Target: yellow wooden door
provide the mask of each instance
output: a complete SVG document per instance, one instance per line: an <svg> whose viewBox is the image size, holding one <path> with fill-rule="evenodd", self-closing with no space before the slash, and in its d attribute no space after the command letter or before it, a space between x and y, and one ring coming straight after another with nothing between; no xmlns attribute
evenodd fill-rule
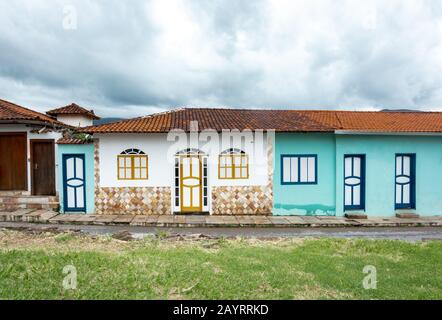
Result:
<svg viewBox="0 0 442 320"><path fill-rule="evenodd" d="M202 164L201 157L197 155L185 155L180 157L180 194L181 212L202 212Z"/></svg>

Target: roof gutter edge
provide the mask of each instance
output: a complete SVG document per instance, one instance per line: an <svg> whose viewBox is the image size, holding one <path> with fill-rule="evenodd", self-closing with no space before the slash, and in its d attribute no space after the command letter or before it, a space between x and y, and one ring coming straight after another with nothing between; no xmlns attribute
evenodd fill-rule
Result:
<svg viewBox="0 0 442 320"><path fill-rule="evenodd" d="M30 120L32 119L27 120L23 120L19 119L15 120L16 119L2 119L4 120L0 120L0 124L14 124L33 125L50 126L54 128L58 128L62 129L69 128L73 128L72 126L65 124L53 123L48 121L40 120Z"/></svg>
<svg viewBox="0 0 442 320"><path fill-rule="evenodd" d="M336 130L335 133L337 135L381 135L402 136L442 136L442 132L420 132L416 131L412 132L400 132L378 131L370 131L348 130Z"/></svg>
<svg viewBox="0 0 442 320"><path fill-rule="evenodd" d="M148 132L138 131L104 131L86 130L82 130L80 127L77 131L82 132L80 133L97 134L149 134L168 133L174 130L181 130L186 133L190 133L192 131L187 130L183 130L178 128L177 129L173 129L169 131L152 131ZM318 130L310 131L305 130L293 131L281 130L281 131L273 129L253 129L252 132L262 130L266 132L271 131L278 133L317 133L328 134L332 134L335 132L332 130L322 131ZM216 130L214 129L211 131L219 132L217 133L221 133L224 131L220 130ZM198 132L204 132L199 130ZM229 130L233 130L235 129L231 129Z"/></svg>

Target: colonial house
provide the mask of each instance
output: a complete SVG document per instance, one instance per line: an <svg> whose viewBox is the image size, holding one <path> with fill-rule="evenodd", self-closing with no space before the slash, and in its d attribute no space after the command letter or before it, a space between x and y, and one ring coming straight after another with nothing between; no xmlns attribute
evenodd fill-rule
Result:
<svg viewBox="0 0 442 320"><path fill-rule="evenodd" d="M86 128L81 131L93 135L94 144L70 145L69 155L60 155L69 159L75 151L77 155L67 170L65 185L70 178L82 187L81 208L76 208L76 187L71 189L71 196L66 203L70 209L101 214L174 214L201 213L217 215L251 214L258 215L344 215L371 216L442 215L442 189L439 182L442 178L442 112L368 112L334 111L260 110L185 108L154 115ZM78 163L85 173L76 173L74 163Z"/></svg>
<svg viewBox="0 0 442 320"><path fill-rule="evenodd" d="M99 214L177 214L192 213L223 214L270 214L272 210L273 148L273 134L264 131L273 127L272 121L266 118L266 114L252 111L221 109L181 109L177 110L110 124L86 128L81 131L94 135L95 185L95 212Z"/></svg>
<svg viewBox="0 0 442 320"><path fill-rule="evenodd" d="M62 131L69 127L47 115L25 108L4 100L0 100L0 209L25 208L58 208L56 181L56 165L55 156L57 152L56 141L62 137Z"/></svg>
<svg viewBox="0 0 442 320"><path fill-rule="evenodd" d="M63 186L60 182L63 178L61 153L65 153L65 144L73 141L77 144L83 141L63 137L76 128L84 126L91 126L94 120L99 119L92 110L88 110L76 104L72 104L65 107L55 109L43 114L4 100L0 100L0 210L17 209L59 209L59 198L68 191L62 189ZM84 153L87 147L83 147L80 151Z"/></svg>
<svg viewBox="0 0 442 320"><path fill-rule="evenodd" d="M438 182L442 177L442 112L362 112L340 111L305 111L300 113L328 127L322 132L280 132L276 134L273 211L275 215L299 215L374 216L425 216L442 214L442 189Z"/></svg>

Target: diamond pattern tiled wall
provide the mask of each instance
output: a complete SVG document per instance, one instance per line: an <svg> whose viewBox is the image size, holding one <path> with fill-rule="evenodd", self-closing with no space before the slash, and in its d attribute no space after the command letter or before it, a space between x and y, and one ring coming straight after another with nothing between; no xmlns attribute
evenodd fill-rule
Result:
<svg viewBox="0 0 442 320"><path fill-rule="evenodd" d="M100 185L100 172L99 174L100 167L99 148L99 139L94 139L94 175L96 192Z"/></svg>
<svg viewBox="0 0 442 320"><path fill-rule="evenodd" d="M167 187L107 187L105 188L100 188L96 191L95 200L96 207L95 209L97 214L117 214L140 215L146 215L153 214L160 215L171 214L171 188Z"/></svg>
<svg viewBox="0 0 442 320"><path fill-rule="evenodd" d="M272 211L272 202L270 193L268 187L264 186L236 186L230 187L216 187L212 188L212 214L217 215L270 215Z"/></svg>

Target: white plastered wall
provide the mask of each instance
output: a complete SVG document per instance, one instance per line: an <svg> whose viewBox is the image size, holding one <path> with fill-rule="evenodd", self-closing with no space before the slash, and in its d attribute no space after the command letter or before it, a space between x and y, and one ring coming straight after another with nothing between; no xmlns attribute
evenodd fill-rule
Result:
<svg viewBox="0 0 442 320"><path fill-rule="evenodd" d="M58 146L55 142L63 136L60 132L48 132L39 134L30 132L37 128L41 128L41 126L34 126L22 124L0 124L0 132L11 132L15 133L18 132L27 132L27 180L28 192L31 192L31 182L30 153L30 140L35 139L50 139L54 140L55 146L54 154L55 156L55 182L58 182L57 171L58 166L57 157L57 150ZM58 183L55 183L57 195L59 191L58 188Z"/></svg>
<svg viewBox="0 0 442 320"><path fill-rule="evenodd" d="M57 120L68 125L75 127L84 127L93 125L93 120L90 118L83 115L68 114L64 115L65 114L61 114L57 116Z"/></svg>
<svg viewBox="0 0 442 320"><path fill-rule="evenodd" d="M243 179L227 180L218 178L218 157L220 153L226 149L226 145L222 146L221 138L218 136L218 148L207 148L207 143L203 142L196 146L195 144L183 143L179 143L172 141L167 141L167 134L158 134L94 134L94 138L99 138L100 178L100 187L170 187L172 191L172 208L174 199L174 168L175 154L180 151L190 147L196 147L205 152L208 157L208 188L209 192L208 197L210 207L211 196L210 191L212 187L221 186L266 186L269 180L268 173L268 167L266 135L265 133L262 140L259 136L257 140L239 143L239 140L233 140L229 148L238 148L243 150L249 155L249 179ZM138 149L144 152L148 157L148 180L118 180L117 171L117 156L127 149L133 148ZM263 150L255 152L254 145Z"/></svg>

